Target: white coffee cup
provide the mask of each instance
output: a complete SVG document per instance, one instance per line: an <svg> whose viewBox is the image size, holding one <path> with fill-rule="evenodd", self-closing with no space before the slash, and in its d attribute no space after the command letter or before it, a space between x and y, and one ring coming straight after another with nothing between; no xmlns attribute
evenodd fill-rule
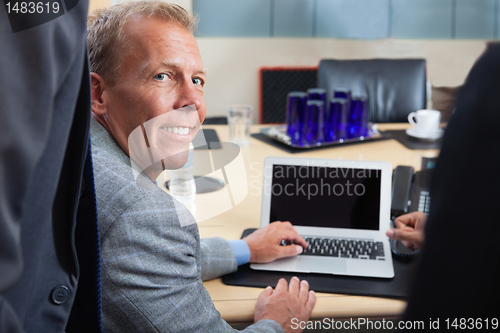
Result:
<svg viewBox="0 0 500 333"><path fill-rule="evenodd" d="M415 127L418 134L423 135L433 135L438 131L441 115L440 111L434 110L429 110L425 109L423 110L419 110L415 112L411 112L408 116L408 120L411 125Z"/></svg>

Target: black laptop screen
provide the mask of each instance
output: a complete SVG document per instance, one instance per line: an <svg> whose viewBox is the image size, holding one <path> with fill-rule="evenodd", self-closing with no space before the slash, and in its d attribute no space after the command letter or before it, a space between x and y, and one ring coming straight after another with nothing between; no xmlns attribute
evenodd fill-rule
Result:
<svg viewBox="0 0 500 333"><path fill-rule="evenodd" d="M270 222L278 221L290 221L293 225L302 226L327 227L373 230L379 230L380 197L381 187L381 170L366 169L305 166L274 165L272 169L273 175L272 179L271 196Z"/></svg>

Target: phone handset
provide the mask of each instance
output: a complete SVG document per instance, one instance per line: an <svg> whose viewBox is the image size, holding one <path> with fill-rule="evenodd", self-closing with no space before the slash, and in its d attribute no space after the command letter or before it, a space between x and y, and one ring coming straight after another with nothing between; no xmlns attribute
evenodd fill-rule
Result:
<svg viewBox="0 0 500 333"><path fill-rule="evenodd" d="M391 215L393 218L403 214L409 213L408 212L410 204L410 196L414 173L414 168L410 166L397 166L393 172L392 192L391 211Z"/></svg>

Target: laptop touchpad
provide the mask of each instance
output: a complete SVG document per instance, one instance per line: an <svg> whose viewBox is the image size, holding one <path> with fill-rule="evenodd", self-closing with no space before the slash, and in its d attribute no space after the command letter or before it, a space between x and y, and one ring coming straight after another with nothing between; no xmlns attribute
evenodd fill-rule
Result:
<svg viewBox="0 0 500 333"><path fill-rule="evenodd" d="M346 273L346 260L342 259L330 258L310 256L299 256L297 262L297 269L303 272L333 273Z"/></svg>

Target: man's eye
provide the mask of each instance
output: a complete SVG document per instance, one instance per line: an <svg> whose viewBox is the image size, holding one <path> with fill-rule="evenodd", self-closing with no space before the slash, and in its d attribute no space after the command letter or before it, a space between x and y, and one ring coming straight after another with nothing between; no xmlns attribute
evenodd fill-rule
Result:
<svg viewBox="0 0 500 333"><path fill-rule="evenodd" d="M202 79L198 78L193 78L192 80L193 84L198 85L202 85L202 86L204 85L204 81Z"/></svg>
<svg viewBox="0 0 500 333"><path fill-rule="evenodd" d="M154 76L154 77L156 80L163 81L167 79L168 78L167 74L163 73L160 73Z"/></svg>

